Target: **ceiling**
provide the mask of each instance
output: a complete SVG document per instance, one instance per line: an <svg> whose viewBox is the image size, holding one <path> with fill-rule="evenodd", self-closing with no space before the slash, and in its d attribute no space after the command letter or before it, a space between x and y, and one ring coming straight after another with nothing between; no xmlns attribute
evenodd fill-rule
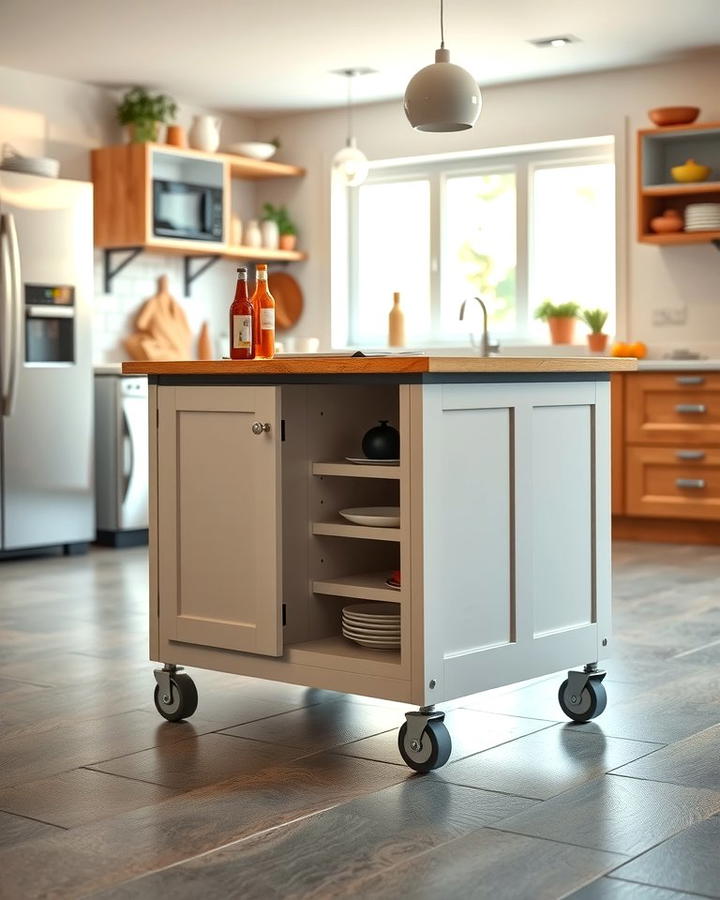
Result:
<svg viewBox="0 0 720 900"><path fill-rule="evenodd" d="M329 70L366 65L378 72L356 80L355 95L360 103L401 97L408 79L418 68L431 62L439 41L438 0L148 0L65 0L0 0L0 60L5 66L114 87L137 83L167 91L186 102L255 115L342 105L347 85ZM470 69L480 86L662 61L720 45L720 0L502 0L445 0L446 41L452 60ZM582 42L561 48L538 49L526 41L569 32Z"/></svg>

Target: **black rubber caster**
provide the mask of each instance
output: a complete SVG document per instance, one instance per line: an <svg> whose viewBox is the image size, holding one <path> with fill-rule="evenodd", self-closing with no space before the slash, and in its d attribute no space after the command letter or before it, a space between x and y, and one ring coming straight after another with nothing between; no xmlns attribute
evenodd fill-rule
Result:
<svg viewBox="0 0 720 900"><path fill-rule="evenodd" d="M177 673L170 676L173 696L161 695L160 685L156 685L154 693L154 701L159 714L169 721L178 721L189 718L196 710L198 703L198 696L196 687L190 675Z"/></svg>
<svg viewBox="0 0 720 900"><path fill-rule="evenodd" d="M586 722L600 715L605 709L607 701L607 695L602 682L596 679L589 679L579 696L571 696L568 690L568 680L566 679L559 688L558 698L560 706L565 714L571 719L577 722Z"/></svg>
<svg viewBox="0 0 720 900"><path fill-rule="evenodd" d="M450 733L441 719L429 720L422 734L420 746L413 748L407 737L407 722L402 725L399 731L398 740L399 751L406 764L415 771L425 773L443 766L449 759L452 748Z"/></svg>

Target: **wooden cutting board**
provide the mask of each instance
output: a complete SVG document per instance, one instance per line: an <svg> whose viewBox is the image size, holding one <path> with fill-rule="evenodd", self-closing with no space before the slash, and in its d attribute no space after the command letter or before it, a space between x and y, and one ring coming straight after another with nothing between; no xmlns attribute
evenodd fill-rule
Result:
<svg viewBox="0 0 720 900"><path fill-rule="evenodd" d="M158 277L158 292L143 304L135 320L135 333L124 341L124 346L133 359L162 360L191 359L192 333L183 308L169 293L167 275Z"/></svg>
<svg viewBox="0 0 720 900"><path fill-rule="evenodd" d="M281 331L291 328L299 319L303 310L303 295L299 283L290 275L283 272L269 274L268 281L268 288L275 301L275 319L276 329Z"/></svg>

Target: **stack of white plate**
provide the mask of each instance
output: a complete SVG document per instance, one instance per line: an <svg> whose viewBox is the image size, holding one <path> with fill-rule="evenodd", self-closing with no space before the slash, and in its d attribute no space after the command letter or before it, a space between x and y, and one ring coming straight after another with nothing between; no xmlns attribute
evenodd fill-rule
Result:
<svg viewBox="0 0 720 900"><path fill-rule="evenodd" d="M685 231L690 232L720 230L720 203L711 203L698 203L690 204L686 207L685 214Z"/></svg>
<svg viewBox="0 0 720 900"><path fill-rule="evenodd" d="M349 605L342 610L342 632L345 637L364 647L381 650L395 650L400 648L401 631L400 620L400 606L394 603L369 602Z"/></svg>
<svg viewBox="0 0 720 900"><path fill-rule="evenodd" d="M60 164L58 160L52 158L30 157L21 156L22 155L7 155L3 157L0 167L7 170L53 178L58 178Z"/></svg>

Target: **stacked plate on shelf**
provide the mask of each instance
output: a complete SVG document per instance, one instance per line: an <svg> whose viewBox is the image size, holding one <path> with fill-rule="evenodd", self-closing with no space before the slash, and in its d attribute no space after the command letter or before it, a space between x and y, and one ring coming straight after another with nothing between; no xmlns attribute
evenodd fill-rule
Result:
<svg viewBox="0 0 720 900"><path fill-rule="evenodd" d="M401 638L400 611L399 604L378 602L354 604L344 607L342 613L342 634L348 639L364 647L381 650L396 650L400 648Z"/></svg>
<svg viewBox="0 0 720 900"><path fill-rule="evenodd" d="M685 209L685 232L710 231L720 230L720 203L712 203L707 202L690 204Z"/></svg>

